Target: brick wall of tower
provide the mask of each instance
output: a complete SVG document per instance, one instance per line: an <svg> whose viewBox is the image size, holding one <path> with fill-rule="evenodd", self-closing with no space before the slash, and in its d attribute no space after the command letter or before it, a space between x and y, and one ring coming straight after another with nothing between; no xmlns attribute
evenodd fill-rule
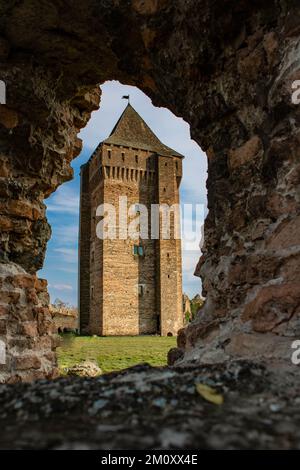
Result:
<svg viewBox="0 0 300 470"><path fill-rule="evenodd" d="M157 332L157 320L156 299L155 241L149 239L140 241L145 253L144 257L135 256L133 250L134 244L139 244L139 240L133 240L125 235L126 240L104 240L103 245L103 290L104 294L103 313L103 334L110 335L135 335ZM113 204L116 209L117 225L119 220L119 196L127 196L128 207L138 203L146 205L150 209L151 202L155 201L155 157L149 152L136 149L123 148L116 146L103 146L102 164L104 168L104 201ZM143 295L139 295L138 290L139 283L143 286Z"/></svg>
<svg viewBox="0 0 300 470"><path fill-rule="evenodd" d="M91 238L90 227L91 212L90 201L89 174L89 165L87 164L81 167L81 180L80 203L80 214L79 237L79 304L80 332L87 332L89 324L90 304L90 236Z"/></svg>
<svg viewBox="0 0 300 470"><path fill-rule="evenodd" d="M177 274L176 278L177 282L176 290L177 296L177 305L176 319L174 322L174 330L177 334L178 330L183 327L183 305L182 300L183 296L182 287L182 254L181 239L175 239L175 246L177 269ZM182 159L177 158L173 160L175 167L175 199L177 204L180 204L179 187L181 182L182 176ZM178 222L181 223L181 221Z"/></svg>
<svg viewBox="0 0 300 470"><path fill-rule="evenodd" d="M88 319L88 329L89 334L108 335L132 335L160 333L164 335L169 333L176 334L178 329L182 327L181 249L180 240L151 240L151 204L162 202L172 205L179 202L178 188L181 175L181 158L156 156L153 152L102 143L88 163L89 191L88 205L82 205L81 224L81 247L85 248L88 239L88 255L84 252L89 270L86 279L82 279L82 269L80 275L81 291L81 315ZM148 208L148 239L133 240L125 234L124 239L118 238L119 222L119 196L127 196L127 207L138 203L143 204ZM97 207L103 203L111 203L116 210L116 239L100 240L96 235L96 228L102 217L96 217ZM144 252L144 257L135 256L133 250L134 245L142 245ZM89 226L84 234L84 220ZM89 213L89 218L82 212L85 208ZM83 303L88 291L89 301ZM139 294L139 284L144 292ZM83 175L83 191L85 188L84 173ZM86 314L88 305L89 316Z"/></svg>
<svg viewBox="0 0 300 470"><path fill-rule="evenodd" d="M96 232L96 228L99 218L97 218L96 213L98 206L103 203L104 197L104 187L103 174L101 165L102 157L102 145L96 151L90 161L90 182L91 204L91 210L90 227L91 234L89 259L90 257L90 308L89 333L92 334L103 335L103 250L103 240L97 237Z"/></svg>
<svg viewBox="0 0 300 470"><path fill-rule="evenodd" d="M170 239L162 239L162 225L160 229L159 252L159 264L158 269L159 273L157 289L159 293L159 305L161 313L161 335L165 336L169 334L176 335L178 330L183 327L182 300L182 278L181 255L181 239L174 239L175 225L175 220L174 213L171 212L170 221ZM158 196L159 204L166 204L171 207L174 204L179 204L179 188L182 172L182 163L180 158L158 156Z"/></svg>

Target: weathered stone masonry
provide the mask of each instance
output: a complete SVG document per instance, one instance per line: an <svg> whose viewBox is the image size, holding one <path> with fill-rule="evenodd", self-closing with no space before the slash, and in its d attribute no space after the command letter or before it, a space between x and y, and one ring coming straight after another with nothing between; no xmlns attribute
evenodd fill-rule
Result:
<svg viewBox="0 0 300 470"><path fill-rule="evenodd" d="M154 226L151 220L152 205L168 204L169 208L179 203L179 189L182 173L182 155L162 144L134 109L128 104L109 137L99 145L88 162L82 168L80 242L80 304L81 332L105 335L176 334L183 325L181 300L182 296L181 252L180 240L175 238L173 213L170 214L170 239L162 239L162 233L158 233L155 240L151 235L151 230ZM127 218L127 211L130 207L139 210L139 203L148 209L147 234L142 234L138 240L131 239L128 232L124 234L119 224L120 216L120 197L125 199L125 224L132 222L133 216ZM115 231L115 239L106 238L103 240L97 236L96 231L100 219L97 215L97 208L104 203L112 205L117 219L110 229ZM142 255L134 254L134 247L143 251ZM139 216L142 223L143 216L142 208Z"/></svg>
<svg viewBox="0 0 300 470"><path fill-rule="evenodd" d="M60 184L72 177L70 162L80 152L81 144L76 134L88 121L90 113L99 106L99 84L110 78L138 86L151 97L155 105L165 106L190 123L192 136L207 154L209 161L208 190L209 214L205 224L205 247L197 271L202 278L207 301L202 315L179 336L176 357L195 358L199 361L211 361L242 356L290 360L290 342L299 336L300 273L299 268L299 119L300 107L291 102L291 82L300 78L299 45L300 21L299 2L294 0L245 1L165 0L147 1L131 0L71 2L27 0L20 2L10 1L0 2L0 77L7 84L7 105L0 106L0 178L1 268L3 280L18 273L33 276L42 265L50 230L45 218L43 202ZM26 297L26 287L13 287L11 279L1 284L1 340L6 342L8 362L1 369L1 380L25 380L35 374L51 375L53 340L43 347L38 345L44 334L52 338L47 308L34 317L34 302ZM27 342L26 357L32 356L28 363L13 360L18 354L10 341L17 337ZM45 319L45 327L32 337L22 329L24 321L33 321L36 326ZM29 320L15 312L28 312ZM19 289L20 298L13 295L14 289Z"/></svg>

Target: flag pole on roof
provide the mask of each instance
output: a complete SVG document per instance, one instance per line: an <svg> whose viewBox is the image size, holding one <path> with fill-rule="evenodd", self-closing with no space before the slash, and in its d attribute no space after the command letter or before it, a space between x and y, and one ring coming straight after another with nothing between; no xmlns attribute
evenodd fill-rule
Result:
<svg viewBox="0 0 300 470"><path fill-rule="evenodd" d="M122 99L127 99L128 101L128 105L130 102L130 95L128 94L129 95L124 95L123 94Z"/></svg>

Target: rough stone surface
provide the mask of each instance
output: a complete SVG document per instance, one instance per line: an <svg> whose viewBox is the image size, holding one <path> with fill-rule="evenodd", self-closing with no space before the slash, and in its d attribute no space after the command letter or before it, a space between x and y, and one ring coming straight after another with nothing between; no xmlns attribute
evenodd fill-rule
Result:
<svg viewBox="0 0 300 470"><path fill-rule="evenodd" d="M45 217L44 200L63 182L72 178L71 160L80 152L81 143L77 136L79 129L85 126L92 111L99 107L99 83L112 79L138 86L151 97L155 105L165 106L190 123L192 136L208 154L208 216L205 223L205 241L197 272L202 278L206 304L198 318L178 336L179 346L187 359L196 352L199 361L214 361L238 355L276 356L282 345L299 334L299 270L295 261L299 255L299 232L296 228L300 210L299 194L299 125L300 107L291 102L291 82L300 78L299 47L299 2L295 0L271 0L267 2L187 0L159 0L154 2L89 0L80 4L76 2L28 0L21 2L10 0L0 4L1 39L0 44L0 73L7 86L7 106L1 109L0 200L1 262L6 272L16 266L33 276L42 265L50 229ZM8 346L10 355L9 337L14 337L24 321L31 321L36 308L40 309L34 288L25 292L25 285L22 291L2 290L1 305L11 321L10 331L1 326L1 338ZM50 343L36 348L34 355L41 360L41 371L48 369L51 353ZM37 345L52 328L45 309L37 313L46 318L38 328ZM15 376L15 363L10 360L1 377ZM24 317L13 316L7 309L20 303ZM269 296L273 285L279 289L273 299ZM20 334L20 340L27 341L25 333Z"/></svg>
<svg viewBox="0 0 300 470"><path fill-rule="evenodd" d="M225 365L203 366L199 367L191 365L183 368L152 368L144 364L120 373L105 375L98 378L61 378L51 382L41 381L30 384L0 385L0 422L1 426L0 449L119 449L296 449L300 449L299 374L296 367L289 371L279 368L274 371L266 369L264 365L240 361ZM207 402L196 391L196 383L205 384L217 390L224 398L224 404L220 406Z"/></svg>
<svg viewBox="0 0 300 470"><path fill-rule="evenodd" d="M55 356L52 350L57 346L57 339L51 313L49 309L49 297L47 291L47 282L27 273L19 265L12 264L0 264L0 339L6 343L6 364L0 364L0 383L7 382L12 383L35 380L45 377L50 379L58 375Z"/></svg>
<svg viewBox="0 0 300 470"><path fill-rule="evenodd" d="M89 361L84 361L84 362L80 364L76 364L72 367L68 368L66 372L68 376L90 377L95 377L101 375L102 371L101 370L95 362Z"/></svg>

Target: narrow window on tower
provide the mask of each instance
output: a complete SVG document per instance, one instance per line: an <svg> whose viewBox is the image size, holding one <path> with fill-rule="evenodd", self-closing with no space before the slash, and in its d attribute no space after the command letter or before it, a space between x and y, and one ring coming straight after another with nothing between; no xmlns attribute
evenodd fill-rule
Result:
<svg viewBox="0 0 300 470"><path fill-rule="evenodd" d="M111 156L111 150L108 150L108 157L110 160Z"/></svg>
<svg viewBox="0 0 300 470"><path fill-rule="evenodd" d="M139 256L144 256L144 251L143 246L139 246L138 248L138 252Z"/></svg>
<svg viewBox="0 0 300 470"><path fill-rule="evenodd" d="M136 163L138 163L138 155L136 155L135 158Z"/></svg>
<svg viewBox="0 0 300 470"><path fill-rule="evenodd" d="M126 153L122 152L122 160L124 163L125 159L125 154Z"/></svg>
<svg viewBox="0 0 300 470"><path fill-rule="evenodd" d="M136 257L137 256L143 257L144 255L144 249L142 245L134 245L133 248L133 253Z"/></svg>
<svg viewBox="0 0 300 470"><path fill-rule="evenodd" d="M138 294L141 298L144 294L144 286L143 284L139 284L138 287Z"/></svg>

